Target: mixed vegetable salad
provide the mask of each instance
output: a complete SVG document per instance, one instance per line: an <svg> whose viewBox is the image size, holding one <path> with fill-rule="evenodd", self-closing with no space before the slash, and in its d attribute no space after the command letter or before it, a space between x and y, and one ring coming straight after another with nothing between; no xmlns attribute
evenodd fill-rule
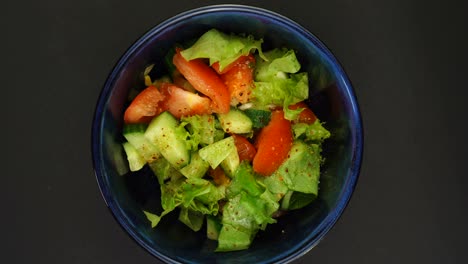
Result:
<svg viewBox="0 0 468 264"><path fill-rule="evenodd" d="M173 211L179 212L179 220L193 230L200 231L206 222L207 238L219 241L216 251L230 251L246 249L252 242L257 232L276 222L279 215L286 211L299 209L309 204L317 197L320 172L322 143L330 134L304 101L308 98L309 82L307 72L300 72L300 65L293 50L284 48L262 51L262 40L257 40L250 36L227 34L212 28L191 45L174 47L166 57L167 75L151 78L152 65L144 71L145 88L133 98L125 112L123 134L126 140L123 144L131 172L149 166L157 178L160 185L162 212L144 212L153 227L157 226L162 217Z"/></svg>

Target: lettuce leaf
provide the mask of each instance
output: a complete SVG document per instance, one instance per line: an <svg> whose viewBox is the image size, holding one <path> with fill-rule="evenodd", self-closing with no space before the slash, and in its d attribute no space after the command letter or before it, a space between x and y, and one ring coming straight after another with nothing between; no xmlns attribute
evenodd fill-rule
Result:
<svg viewBox="0 0 468 264"><path fill-rule="evenodd" d="M161 220L161 216L159 216L155 214L145 211L143 211L148 220L151 222L151 226L152 228L156 227L160 220Z"/></svg>
<svg viewBox="0 0 468 264"><path fill-rule="evenodd" d="M180 211L179 217L179 221L180 221L196 232L200 230L203 224L204 220L204 214L201 213L187 208L186 207L182 207Z"/></svg>
<svg viewBox="0 0 468 264"><path fill-rule="evenodd" d="M194 177L197 178L202 178L208 170L209 166L209 164L201 158L198 152L194 152L192 153L191 154L191 159L189 164L179 170L185 177L190 178Z"/></svg>
<svg viewBox="0 0 468 264"><path fill-rule="evenodd" d="M178 219L180 220L194 230L198 227L199 221L203 222L203 219L200 220L200 215L217 215L219 211L219 201L225 197L225 189L217 187L211 182L207 180L198 178L186 178L179 174L176 176L171 176L170 180L160 185L161 191L161 203L163 210L160 216L152 213L145 212L148 219L152 224L152 227L155 227L163 216L180 206L182 210L189 210L182 212Z"/></svg>
<svg viewBox="0 0 468 264"><path fill-rule="evenodd" d="M302 208L309 204L315 200L317 196L314 194L309 194L298 192L293 191L289 191L284 197L282 200L281 207L282 210L293 210Z"/></svg>
<svg viewBox="0 0 468 264"><path fill-rule="evenodd" d="M257 65L255 73L255 87L252 92L253 102L256 108L263 109L268 109L271 105L282 106L285 113L285 118L289 120L294 120L300 113L303 109L290 110L289 106L304 100L308 98L309 90L309 82L307 73L303 72L299 73L300 65L293 50L281 49L275 49L264 53L268 60L263 60L257 57Z"/></svg>
<svg viewBox="0 0 468 264"><path fill-rule="evenodd" d="M279 206L277 196L264 188L254 172L251 166L247 162L243 162L236 171L230 186L227 191L228 202L225 204L222 217L222 226L218 240L218 246L217 251L230 251L248 248L258 230L264 230L268 224L277 222L272 217L273 213L278 210Z"/></svg>
<svg viewBox="0 0 468 264"><path fill-rule="evenodd" d="M276 200L277 201L281 199L288 191L289 190L284 181L280 173L274 173L268 177L264 177L263 181L261 182L264 184L265 188L269 190L272 194L275 194Z"/></svg>
<svg viewBox="0 0 468 264"><path fill-rule="evenodd" d="M255 174L252 167L246 162L242 162L237 169L229 186L226 191L227 193L227 197L230 198L237 196L242 190L249 194L253 196L259 196L263 191L261 186L257 183L256 179Z"/></svg>
<svg viewBox="0 0 468 264"><path fill-rule="evenodd" d="M247 231L239 229L237 226L233 226L225 223L222 227L218 237L218 246L215 252L223 252L241 250L247 249L250 245L252 241L253 234Z"/></svg>
<svg viewBox="0 0 468 264"><path fill-rule="evenodd" d="M300 69L300 65L297 59L293 50L283 49L274 49L264 53L265 59L257 58L257 63L255 72L255 76L256 80L261 81L269 81L273 78L285 79L287 73L297 73Z"/></svg>
<svg viewBox="0 0 468 264"><path fill-rule="evenodd" d="M262 39L256 40L251 36L243 37L235 35L228 35L215 29L211 29L205 33L189 48L182 51L181 54L186 60L190 60L200 58L204 58L209 59L209 64L211 65L219 61L219 67L221 71L228 65L233 62L241 56L249 54L252 50L258 50L260 55L263 56L261 49Z"/></svg>
<svg viewBox="0 0 468 264"><path fill-rule="evenodd" d="M289 156L274 174L277 174L276 177L281 177L289 190L317 195L320 172L321 157L320 152L320 148L318 145L314 144L309 145L301 141L295 141L291 149Z"/></svg>
<svg viewBox="0 0 468 264"><path fill-rule="evenodd" d="M170 178L173 177L178 176L176 177L182 176L180 172L175 169L165 158L161 156L156 160L148 164L150 168L156 176L160 185L163 185L164 182Z"/></svg>
<svg viewBox="0 0 468 264"><path fill-rule="evenodd" d="M204 146L210 145L216 141L219 137L218 133L222 133L224 137L224 131L220 130L215 127L216 123L214 116L210 115L194 115L192 116L182 117L181 120L180 128L186 131L183 136L186 140L187 147L195 151L199 149L199 145ZM184 134L184 131L180 132Z"/></svg>
<svg viewBox="0 0 468 264"><path fill-rule="evenodd" d="M234 139L232 136L225 138L214 143L210 145L206 146L199 150L199 154L202 159L209 163L212 169L215 169L219 165L220 165L223 160L227 158L232 151L236 151L236 147L235 144Z"/></svg>
<svg viewBox="0 0 468 264"><path fill-rule="evenodd" d="M318 120L316 120L313 124L297 123L292 126L293 131L295 140L296 139L302 139L307 142L311 142L320 143L324 140L330 137L330 132L325 128L324 128L322 123Z"/></svg>

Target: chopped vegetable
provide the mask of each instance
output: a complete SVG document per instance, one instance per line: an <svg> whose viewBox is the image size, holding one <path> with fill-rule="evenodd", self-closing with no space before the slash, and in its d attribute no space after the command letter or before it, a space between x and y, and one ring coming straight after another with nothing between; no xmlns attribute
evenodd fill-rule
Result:
<svg viewBox="0 0 468 264"><path fill-rule="evenodd" d="M330 137L330 132L324 128L321 122L317 120L317 121L311 124L301 123L294 124L292 127L294 133L294 137L297 139L302 139L309 142L314 142L318 143Z"/></svg>
<svg viewBox="0 0 468 264"><path fill-rule="evenodd" d="M211 100L207 98L185 90L174 85L167 84L163 84L162 89L167 89L167 98L165 102L166 108L171 114L177 118L184 116L200 115L209 114L211 113L211 107L210 109Z"/></svg>
<svg viewBox="0 0 468 264"><path fill-rule="evenodd" d="M256 154L256 150L254 146L244 137L240 135L235 134L231 134L234 139L237 151L240 161L244 161L245 160L251 162L254 158Z"/></svg>
<svg viewBox="0 0 468 264"><path fill-rule="evenodd" d="M244 113L251 119L253 128L261 128L265 126L269 123L271 116L271 112L269 111L264 110L252 109L248 109L244 110Z"/></svg>
<svg viewBox="0 0 468 264"><path fill-rule="evenodd" d="M227 88L215 71L199 59L187 61L181 54L179 49L174 56L173 63L180 72L196 90L209 97L212 101L212 108L215 113L228 113L230 106L230 96Z"/></svg>
<svg viewBox="0 0 468 264"><path fill-rule="evenodd" d="M218 118L221 126L225 132L229 133L244 134L252 132L252 122L246 114L239 110L235 109L231 109L228 113L224 114L218 114Z"/></svg>
<svg viewBox="0 0 468 264"><path fill-rule="evenodd" d="M302 109L297 119L297 122L301 123L312 124L317 120L317 118L313 112L307 105L307 104L303 102L300 102L289 106L289 109L294 110Z"/></svg>
<svg viewBox="0 0 468 264"><path fill-rule="evenodd" d="M267 177L277 170L287 157L292 144L293 138L291 127L291 122L284 118L284 113L281 109L273 112L269 124L261 130L256 140L256 146L257 152L253 161L253 167L256 172Z"/></svg>
<svg viewBox="0 0 468 264"><path fill-rule="evenodd" d="M236 105L239 103L243 104L247 103L250 99L251 94L254 86L253 77L253 73L255 65L255 58L251 55L246 56L242 56L237 60L233 64L225 73L221 74L221 78L224 82L228 89L231 97L231 105Z"/></svg>
<svg viewBox="0 0 468 264"><path fill-rule="evenodd" d="M268 61L257 60L257 66L255 72L255 87L252 92L253 100L256 106L260 108L267 108L272 105L282 106L285 113L285 118L289 120L294 120L300 112L300 110L291 110L289 106L307 99L309 90L308 83L308 77L306 73L298 73L300 66L295 55L294 51L285 49L275 49L265 53Z"/></svg>
<svg viewBox="0 0 468 264"><path fill-rule="evenodd" d="M130 105L126 110L124 114L124 119L125 123L149 123L152 119L154 117L159 114L165 110L162 105L162 103L165 98L159 91L155 86L149 86L137 95L133 100Z"/></svg>
<svg viewBox="0 0 468 264"><path fill-rule="evenodd" d="M222 140L218 141L199 150L200 157L206 161L210 164L211 168L215 169L230 153L232 150L236 151L234 140L231 136Z"/></svg>
<svg viewBox="0 0 468 264"><path fill-rule="evenodd" d="M176 168L181 168L188 164L189 160L189 152L185 144L183 135L177 131L178 121L168 112L164 112L152 120L145 133L145 137L158 148L164 158L168 160L170 164Z"/></svg>

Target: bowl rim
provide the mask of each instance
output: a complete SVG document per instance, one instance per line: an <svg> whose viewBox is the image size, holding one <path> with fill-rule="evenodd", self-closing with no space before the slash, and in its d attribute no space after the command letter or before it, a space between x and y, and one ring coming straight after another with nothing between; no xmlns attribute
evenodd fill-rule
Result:
<svg viewBox="0 0 468 264"><path fill-rule="evenodd" d="M237 4L218 4L199 7L181 12L153 26L138 38L125 52L118 60L108 76L99 95L94 114L91 135L91 142L93 169L98 186L104 201L113 216L130 237L154 256L167 263L182 263L159 252L146 243L131 227L127 219L119 209L115 200L109 193L108 187L109 183L104 176L106 174L101 166L103 162L100 154L101 144L100 132L103 126L102 118L108 98L117 77L133 54L149 39L155 34L181 22L188 17L202 15L209 13L230 12L241 12L266 18L287 26L316 46L326 57L331 63L331 67L337 72L342 79L345 91L350 99L350 103L354 120L355 130L351 135L354 146L351 159L351 167L343 190L337 200L337 204L324 219L317 228L319 232L314 235L310 234L302 241L302 245L289 254L285 255L280 254L274 263L288 263L302 257L318 244L336 223L349 203L355 189L361 168L364 145L364 132L360 109L351 82L341 64L326 45L316 36L296 22L289 18L273 11L254 6Z"/></svg>

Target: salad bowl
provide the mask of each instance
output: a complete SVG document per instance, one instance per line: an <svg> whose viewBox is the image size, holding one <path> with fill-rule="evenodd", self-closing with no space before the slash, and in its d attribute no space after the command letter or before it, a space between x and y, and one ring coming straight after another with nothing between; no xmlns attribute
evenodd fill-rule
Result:
<svg viewBox="0 0 468 264"><path fill-rule="evenodd" d="M92 130L92 150L95 175L104 200L116 220L133 239L150 253L162 261L170 263L286 263L301 257L320 242L337 221L349 202L358 180L363 148L363 131L358 104L350 81L337 60L329 50L317 37L295 22L281 15L261 8L237 5L217 5L198 8L177 15L155 26L135 42L120 59L105 82L96 106ZM148 169L130 173L122 145L123 114L131 87L142 86L142 74L147 66L154 63L155 70L164 68L164 57L174 44L193 39L212 28L237 34L247 34L263 40L265 48L285 47L295 50L302 70L309 74L309 97L306 102L331 133L331 137L324 143L322 155L324 159L320 176L319 195L313 203L280 217L277 223L270 225L263 231L259 232L251 246L246 250L230 252L215 252L216 242L207 239L204 232L192 232L176 220L177 216L167 215L154 230L143 212L144 208L160 208L160 193L157 180Z"/></svg>

